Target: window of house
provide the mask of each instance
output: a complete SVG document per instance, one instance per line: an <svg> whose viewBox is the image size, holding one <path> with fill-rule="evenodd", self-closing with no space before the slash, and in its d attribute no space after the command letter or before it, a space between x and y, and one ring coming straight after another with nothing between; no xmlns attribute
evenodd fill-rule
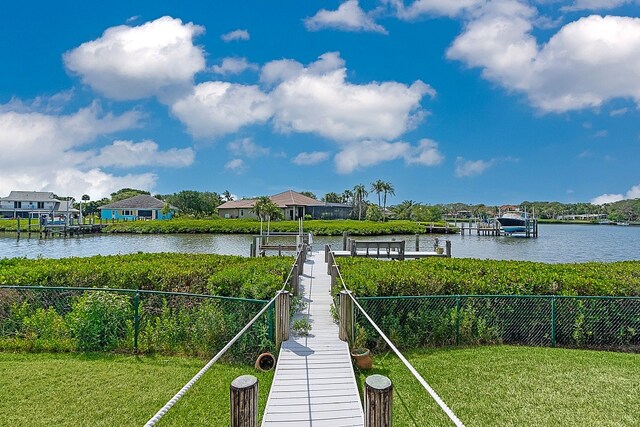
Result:
<svg viewBox="0 0 640 427"><path fill-rule="evenodd" d="M14 203L14 207L15 209L19 209L22 208L22 203L19 201L15 201Z"/></svg>
<svg viewBox="0 0 640 427"><path fill-rule="evenodd" d="M40 209L44 209L44 202L37 202L37 208Z"/></svg>
<svg viewBox="0 0 640 427"><path fill-rule="evenodd" d="M244 214L244 210L240 210L240 216L243 216Z"/></svg>

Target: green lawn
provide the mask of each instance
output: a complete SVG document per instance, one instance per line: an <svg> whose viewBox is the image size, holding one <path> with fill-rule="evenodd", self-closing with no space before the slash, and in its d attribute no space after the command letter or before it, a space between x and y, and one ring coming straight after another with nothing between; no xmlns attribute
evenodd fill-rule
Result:
<svg viewBox="0 0 640 427"><path fill-rule="evenodd" d="M205 365L205 360L169 357L142 357L94 354L87 355L69 354L46 354L0 353L0 426L141 426L151 417L194 375ZM229 388L231 381L239 375L252 374L258 376L260 391L260 409L264 408L273 373L257 373L253 367L246 366L214 365L168 413L157 426L227 425L229 418Z"/></svg>
<svg viewBox="0 0 640 427"><path fill-rule="evenodd" d="M458 349L438 349L407 352L407 358L467 427L479 426L640 426L640 355L619 353L543 348L499 346ZM374 356L374 369L366 374L356 373L361 387L366 376L375 373L389 376L394 384L394 426L440 426L453 425L394 354Z"/></svg>
<svg viewBox="0 0 640 427"><path fill-rule="evenodd" d="M437 349L408 352L407 357L467 426L640 426L640 355L576 350L501 346L488 346L459 349ZM107 355L0 353L0 424L14 426L141 426L206 363L202 360L170 357L142 357ZM158 426L228 425L228 395L230 382L237 376L249 373L258 376L260 383L260 412L264 408L273 373L262 374L247 366L214 365L160 422ZM394 426L442 426L453 425L394 355L374 355L375 369L367 374L378 373L389 376L394 384ZM366 376L357 372L361 384Z"/></svg>

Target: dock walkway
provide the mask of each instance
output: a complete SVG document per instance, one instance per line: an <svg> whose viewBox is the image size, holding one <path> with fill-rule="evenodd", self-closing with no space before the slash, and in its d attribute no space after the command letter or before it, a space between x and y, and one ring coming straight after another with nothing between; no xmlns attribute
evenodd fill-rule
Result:
<svg viewBox="0 0 640 427"><path fill-rule="evenodd" d="M300 281L300 292L308 306L303 313L298 313L294 318L307 317L312 326L308 337L297 337L292 334L290 339L282 343L274 378L269 395L262 423L263 427L279 426L340 427L364 425L363 412L347 343L338 338L339 331L330 314L330 306L333 301L330 292L331 277L326 274L327 268L323 252L314 252L312 256L308 257Z"/></svg>

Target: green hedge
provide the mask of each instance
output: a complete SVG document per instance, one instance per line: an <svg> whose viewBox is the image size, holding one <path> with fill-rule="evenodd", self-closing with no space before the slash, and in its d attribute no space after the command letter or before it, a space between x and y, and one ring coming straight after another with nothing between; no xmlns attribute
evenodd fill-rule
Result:
<svg viewBox="0 0 640 427"><path fill-rule="evenodd" d="M219 233L260 234L260 221L251 219L174 219L170 220L120 222L109 225L103 231L113 233L137 233L141 234L166 233ZM305 232L310 232L316 235L340 235L346 231L353 235L376 235L425 233L430 223L419 223L403 220L383 222L379 222L348 220L309 220L304 222ZM297 232L299 225L297 221L273 221L270 226L270 230L276 232ZM435 223L435 225L444 227L444 223ZM263 223L263 227L266 232L267 223Z"/></svg>
<svg viewBox="0 0 640 427"><path fill-rule="evenodd" d="M282 285L293 263L293 257L246 258L237 256L214 255L208 254L147 253L141 254L54 259L28 259L22 258L0 259L0 285L96 287L109 288L138 289L195 293L208 293L216 295L258 299L270 299Z"/></svg>
<svg viewBox="0 0 640 427"><path fill-rule="evenodd" d="M401 262L392 262L361 258L343 258L338 260L342 274L349 288L359 296L437 295L474 294L511 294L524 295L545 294L568 295L623 296L640 296L640 261L626 261L610 263L595 262L568 264L550 264L534 262L485 260L454 258L429 258L420 260Z"/></svg>

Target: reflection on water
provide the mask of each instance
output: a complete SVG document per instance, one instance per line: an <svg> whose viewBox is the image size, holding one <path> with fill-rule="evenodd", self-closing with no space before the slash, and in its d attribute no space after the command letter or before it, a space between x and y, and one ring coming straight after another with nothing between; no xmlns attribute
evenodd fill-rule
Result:
<svg viewBox="0 0 640 427"><path fill-rule="evenodd" d="M539 227L540 237L536 239L531 238L502 236L452 235L445 236L425 235L419 237L419 245L421 250L431 250L435 238L451 240L453 257L527 260L531 261L554 262L615 261L640 259L640 227L623 227L600 225L543 225ZM0 233L0 257L55 258L64 257L121 254L141 252L164 252L209 253L248 256L251 239L251 235L219 235L197 234L163 235L91 235L67 238L41 239L37 237L17 239L14 233ZM415 250L415 236L410 235L356 237L363 240L405 240L408 250ZM342 236L314 236L314 249L323 249L325 244L331 244L335 248L342 248ZM292 238L272 237L271 244L291 244Z"/></svg>

